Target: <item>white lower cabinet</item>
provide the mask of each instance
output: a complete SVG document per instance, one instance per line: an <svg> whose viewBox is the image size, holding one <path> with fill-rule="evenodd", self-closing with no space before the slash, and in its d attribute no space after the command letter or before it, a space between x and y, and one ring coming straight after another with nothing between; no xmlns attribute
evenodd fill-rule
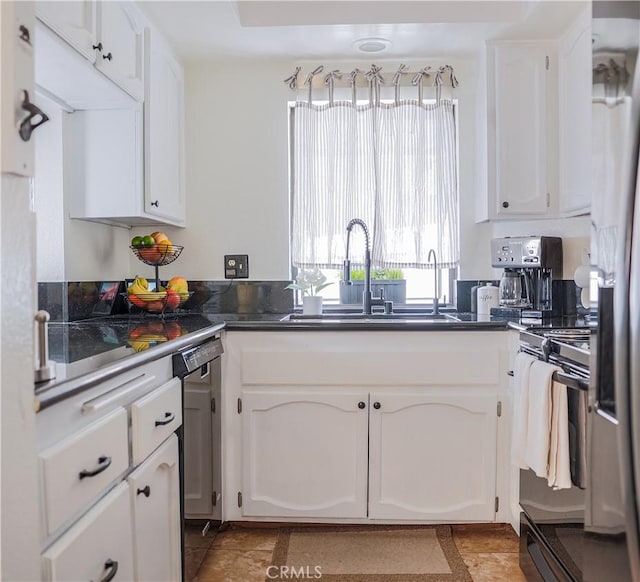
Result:
<svg viewBox="0 0 640 582"><path fill-rule="evenodd" d="M382 519L475 520L493 521L495 514L496 436L497 421L495 395L475 395L471 390L441 391L424 390L419 393L400 393L392 391L371 392L369 439L369 517Z"/></svg>
<svg viewBox="0 0 640 582"><path fill-rule="evenodd" d="M368 397L366 392L346 389L339 391L306 392L291 388L286 390L244 394L242 402L244 466L243 475L243 514L248 516L295 517L367 517L367 457Z"/></svg>
<svg viewBox="0 0 640 582"><path fill-rule="evenodd" d="M508 334L497 331L369 332L239 332L227 332L225 342L223 438L225 520L361 523L404 522L408 523L510 521L509 503L498 503L509 496L508 417L505 413L508 387Z"/></svg>
<svg viewBox="0 0 640 582"><path fill-rule="evenodd" d="M271 517L350 518L437 520L493 520L495 516L496 423L496 395L475 395L469 391L458 391L454 394L421 390L413 393L354 390L310 392L290 387L286 390L263 392L246 392L242 399L244 457L242 497L243 515Z"/></svg>
<svg viewBox="0 0 640 582"><path fill-rule="evenodd" d="M179 489L178 441L175 434L170 437L127 478L133 514L134 580L142 582L170 582L181 579L181 543Z"/></svg>
<svg viewBox="0 0 640 582"><path fill-rule="evenodd" d="M129 486L125 483L121 483L110 493L90 510L66 533L43 554L43 579L47 581L94 580L109 580L127 582L133 580L133 549L131 521L131 507L129 497Z"/></svg>

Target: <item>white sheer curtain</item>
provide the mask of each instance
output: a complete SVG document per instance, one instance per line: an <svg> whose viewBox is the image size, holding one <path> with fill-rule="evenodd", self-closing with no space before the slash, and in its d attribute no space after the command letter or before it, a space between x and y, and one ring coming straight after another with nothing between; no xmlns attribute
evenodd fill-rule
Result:
<svg viewBox="0 0 640 582"><path fill-rule="evenodd" d="M438 104L420 104L418 100L353 106L352 102L342 101L324 105L296 102L293 111L292 202L292 258L295 265L302 267L340 268L344 259L347 223L355 216L365 221L372 234L372 262L379 267L417 268L427 266L427 256L431 247L436 251L440 268L452 268L458 265L459 253L456 118L454 102L442 99ZM357 252L351 258L358 262ZM353 251L362 247L355 243Z"/></svg>

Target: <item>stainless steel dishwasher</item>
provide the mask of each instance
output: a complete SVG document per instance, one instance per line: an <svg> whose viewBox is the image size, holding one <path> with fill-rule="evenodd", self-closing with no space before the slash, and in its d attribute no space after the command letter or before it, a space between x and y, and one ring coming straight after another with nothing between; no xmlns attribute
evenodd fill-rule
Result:
<svg viewBox="0 0 640 582"><path fill-rule="evenodd" d="M181 352L173 356L174 374L182 379L183 387L183 460L182 477L184 518L208 521L220 521L222 505L221 444L221 422L220 409L221 387L221 357L223 350L221 339L216 337L199 345Z"/></svg>

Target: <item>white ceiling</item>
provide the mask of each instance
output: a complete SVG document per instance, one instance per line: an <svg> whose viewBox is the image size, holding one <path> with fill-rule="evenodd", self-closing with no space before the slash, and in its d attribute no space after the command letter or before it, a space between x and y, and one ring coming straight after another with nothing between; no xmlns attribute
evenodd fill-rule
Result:
<svg viewBox="0 0 640 582"><path fill-rule="evenodd" d="M262 0L164 1L153 0L140 2L144 11L165 34L184 60L228 57L309 59L313 58L352 59L372 58L355 50L353 42L364 37L382 37L392 42L388 50L374 57L387 59L432 56L461 56L480 50L486 40L502 38L554 38L585 3L575 1L459 0L294 0L284 1Z"/></svg>

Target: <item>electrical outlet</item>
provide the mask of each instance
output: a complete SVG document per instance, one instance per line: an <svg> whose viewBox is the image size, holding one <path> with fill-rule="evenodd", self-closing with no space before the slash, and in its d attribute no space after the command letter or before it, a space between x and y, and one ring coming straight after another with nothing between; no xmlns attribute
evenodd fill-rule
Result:
<svg viewBox="0 0 640 582"><path fill-rule="evenodd" d="M248 278L249 274L248 259L248 255L224 255L225 271L225 279Z"/></svg>

